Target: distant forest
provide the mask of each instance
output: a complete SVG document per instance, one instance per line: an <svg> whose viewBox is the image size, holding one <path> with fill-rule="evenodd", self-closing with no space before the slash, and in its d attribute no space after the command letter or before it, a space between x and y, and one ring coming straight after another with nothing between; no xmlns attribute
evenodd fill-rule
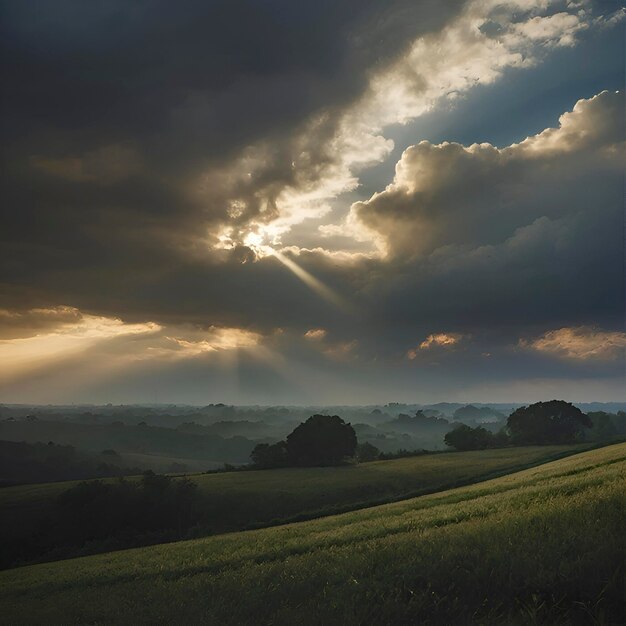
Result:
<svg viewBox="0 0 626 626"><path fill-rule="evenodd" d="M428 405L392 403L374 406L294 407L240 407L218 403L202 407L166 405L152 406L44 406L0 405L0 485L131 475L148 470L173 474L222 470L251 463L252 451L260 444L272 445L283 440L300 424L314 414L337 415L354 428L362 458L373 458L371 448L384 458L427 450L435 451L448 449L445 439L447 434L462 426L479 431L480 437L496 437L505 428L508 416L519 406L512 404L477 404L443 403ZM577 406L590 417L592 425L586 436L592 441L607 440L626 436L626 403L596 403Z"/></svg>

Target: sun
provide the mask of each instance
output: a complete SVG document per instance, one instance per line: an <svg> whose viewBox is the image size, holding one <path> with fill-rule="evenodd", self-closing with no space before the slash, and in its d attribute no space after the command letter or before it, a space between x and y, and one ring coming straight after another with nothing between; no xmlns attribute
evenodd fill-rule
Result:
<svg viewBox="0 0 626 626"><path fill-rule="evenodd" d="M261 230L250 231L244 238L243 242L248 248L252 249L258 258L262 258L274 255L276 251L267 241L270 236L270 234Z"/></svg>
<svg viewBox="0 0 626 626"><path fill-rule="evenodd" d="M262 246L265 238L261 233L257 232L249 232L244 239L244 244L249 247L254 249Z"/></svg>

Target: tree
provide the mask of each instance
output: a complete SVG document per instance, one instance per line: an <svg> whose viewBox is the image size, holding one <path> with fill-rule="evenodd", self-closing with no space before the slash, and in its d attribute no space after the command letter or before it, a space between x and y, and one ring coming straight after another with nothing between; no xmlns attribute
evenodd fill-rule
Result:
<svg viewBox="0 0 626 626"><path fill-rule="evenodd" d="M368 442L363 442L365 443L358 444L356 450L356 455L359 462L366 462L373 461L378 459L380 455L380 451L377 447L372 444Z"/></svg>
<svg viewBox="0 0 626 626"><path fill-rule="evenodd" d="M306 422L299 425L287 438L286 446L290 462L296 465L310 466L323 465L335 465L341 463L344 458L354 456L357 444L357 440L355 432L351 425L346 423L338 416L318 415L311 416Z"/></svg>
<svg viewBox="0 0 626 626"><path fill-rule="evenodd" d="M260 469L265 469L281 467L288 465L288 460L286 443L282 440L274 444L260 443L252 450L251 459L254 465Z"/></svg>
<svg viewBox="0 0 626 626"><path fill-rule="evenodd" d="M473 450L494 447L495 443L493 434L482 427L472 428L464 424L461 424L447 433L444 438L445 444L460 451L465 450Z"/></svg>
<svg viewBox="0 0 626 626"><path fill-rule="evenodd" d="M592 423L592 427L589 433L590 439L596 441L606 441L615 438L619 435L618 429L615 424L613 418L618 418L618 415L612 415L603 411L589 412L588 415Z"/></svg>
<svg viewBox="0 0 626 626"><path fill-rule="evenodd" d="M554 400L547 402L541 402L519 408L512 413L507 420L507 424L513 444L547 444L572 443L582 438L585 428L590 428L592 423L588 416L572 404L561 400Z"/></svg>
<svg viewBox="0 0 626 626"><path fill-rule="evenodd" d="M510 443L510 438L505 426L492 435L493 441L493 446L491 447L497 448L507 447Z"/></svg>

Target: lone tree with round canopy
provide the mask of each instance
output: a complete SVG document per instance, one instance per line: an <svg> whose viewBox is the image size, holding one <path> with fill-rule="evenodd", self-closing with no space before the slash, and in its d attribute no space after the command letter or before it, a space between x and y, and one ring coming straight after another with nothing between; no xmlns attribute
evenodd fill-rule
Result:
<svg viewBox="0 0 626 626"><path fill-rule="evenodd" d="M288 455L293 464L305 466L330 465L336 465L342 462L345 458L354 456L357 444L356 434L353 428L338 416L329 416L316 414L307 419L304 423L300 424L287 438L286 442Z"/></svg>
<svg viewBox="0 0 626 626"><path fill-rule="evenodd" d="M519 445L530 444L547 444L572 443L584 437L584 429L593 426L590 418L574 405L561 400L553 400L548 402L539 402L526 407L517 408L508 418L507 423L512 442Z"/></svg>

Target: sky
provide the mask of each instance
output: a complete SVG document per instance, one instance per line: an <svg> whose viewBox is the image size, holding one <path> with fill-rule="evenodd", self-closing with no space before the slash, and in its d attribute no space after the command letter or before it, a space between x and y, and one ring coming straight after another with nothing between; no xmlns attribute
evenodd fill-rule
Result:
<svg viewBox="0 0 626 626"><path fill-rule="evenodd" d="M320 0L314 3L289 0L153 1L0 0L2 89L0 247L0 403L363 404L448 401L529 402L559 398L576 402L625 400L624 257L624 101L626 12L619 2L583 0Z"/></svg>

